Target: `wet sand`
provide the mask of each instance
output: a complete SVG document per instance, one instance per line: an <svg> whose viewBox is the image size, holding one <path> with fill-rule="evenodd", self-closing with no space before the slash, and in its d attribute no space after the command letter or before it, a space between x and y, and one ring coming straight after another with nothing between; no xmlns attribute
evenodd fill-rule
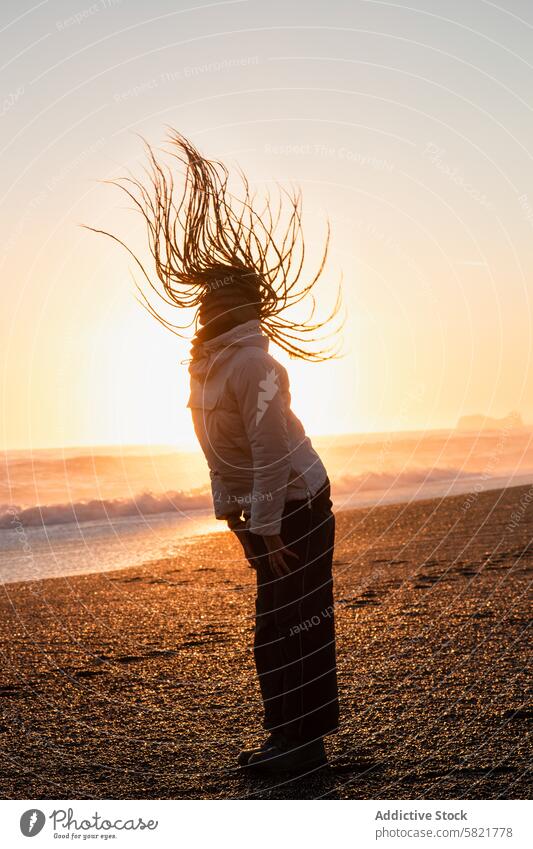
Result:
<svg viewBox="0 0 533 849"><path fill-rule="evenodd" d="M522 486L489 492L338 513L335 563L338 664L342 719L341 731L327 741L331 766L302 777L254 778L233 765L240 745L261 740L261 708L251 654L255 579L229 532L195 539L184 557L153 562L128 570L2 586L0 637L3 658L0 691L1 798L526 798L530 796L528 736L533 710L528 698L528 649L531 609L528 594L533 568L533 487Z"/></svg>

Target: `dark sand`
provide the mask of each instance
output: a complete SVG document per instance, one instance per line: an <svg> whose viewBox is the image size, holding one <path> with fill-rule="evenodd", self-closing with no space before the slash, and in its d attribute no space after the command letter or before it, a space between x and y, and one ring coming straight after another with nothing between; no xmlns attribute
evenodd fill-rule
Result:
<svg viewBox="0 0 533 849"><path fill-rule="evenodd" d="M342 717L342 730L327 742L331 766L302 778L256 779L233 767L239 745L260 739L261 710L251 654L254 574L239 555L239 547L228 532L194 541L186 558L153 562L132 570L3 586L0 634L3 657L0 693L1 794L2 798L528 798L529 732L533 710L527 702L529 608L527 593L533 567L533 488L518 487L481 494L339 513L336 570L338 661Z"/></svg>

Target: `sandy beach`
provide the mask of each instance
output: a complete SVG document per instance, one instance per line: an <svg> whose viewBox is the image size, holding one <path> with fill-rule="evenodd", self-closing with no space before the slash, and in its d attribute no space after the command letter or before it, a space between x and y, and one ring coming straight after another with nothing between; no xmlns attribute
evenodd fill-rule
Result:
<svg viewBox="0 0 533 849"><path fill-rule="evenodd" d="M192 540L186 555L120 571L3 585L0 626L2 655L0 736L3 758L0 792L3 798L411 798L526 798L530 794L528 735L533 709L527 700L530 603L527 594L533 568L533 488L525 486L338 513L335 563L338 664L342 718L341 731L327 741L331 766L305 776L258 779L233 766L240 745L261 740L261 709L252 656L254 578L229 531Z"/></svg>

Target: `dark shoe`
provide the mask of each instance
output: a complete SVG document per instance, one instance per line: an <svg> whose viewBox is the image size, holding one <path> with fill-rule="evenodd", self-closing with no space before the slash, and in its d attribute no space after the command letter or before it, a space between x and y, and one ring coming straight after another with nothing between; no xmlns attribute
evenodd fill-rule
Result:
<svg viewBox="0 0 533 849"><path fill-rule="evenodd" d="M243 766L247 765L250 757L254 754L265 751L274 746L280 741L280 737L275 732L270 734L268 738L264 741L262 745L254 748L244 749L238 754L237 761L238 765Z"/></svg>
<svg viewBox="0 0 533 849"><path fill-rule="evenodd" d="M253 753L249 758L246 765L250 768L259 771L274 773L275 772L299 772L327 765L327 758L324 747L323 738L317 740L305 743L299 741L287 742L280 741L260 751Z"/></svg>

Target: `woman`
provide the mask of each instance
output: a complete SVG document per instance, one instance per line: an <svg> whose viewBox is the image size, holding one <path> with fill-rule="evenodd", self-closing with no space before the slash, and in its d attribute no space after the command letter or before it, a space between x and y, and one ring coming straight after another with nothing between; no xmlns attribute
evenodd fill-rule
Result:
<svg viewBox="0 0 533 849"><path fill-rule="evenodd" d="M229 193L227 169L220 163L205 160L186 138L172 132L173 155L185 166L185 188L177 200L172 172L160 164L150 147L151 178L148 186L133 180L119 183L144 215L157 278L155 284L135 256L151 289L170 307L195 308L196 331L191 351L189 400L195 431L209 466L215 515L226 522L241 543L247 560L257 572L256 620L254 653L264 708L264 726L269 735L261 747L240 752L238 763L251 769L267 771L309 769L326 763L323 738L339 726L332 586L332 563L335 525L326 470L290 406L288 372L267 352L271 340L292 356L317 361L336 355L334 348L317 348L316 333L339 312L339 297L331 314L323 322L313 320L314 307L307 322L292 321L285 312L309 295L324 266L330 233L318 272L307 284L301 285L304 245L301 227L301 196L285 194L289 212L280 204L274 213L269 197L260 212L255 211L245 176L241 201ZM145 306L168 328L177 333L186 329L161 315L141 289Z"/></svg>

